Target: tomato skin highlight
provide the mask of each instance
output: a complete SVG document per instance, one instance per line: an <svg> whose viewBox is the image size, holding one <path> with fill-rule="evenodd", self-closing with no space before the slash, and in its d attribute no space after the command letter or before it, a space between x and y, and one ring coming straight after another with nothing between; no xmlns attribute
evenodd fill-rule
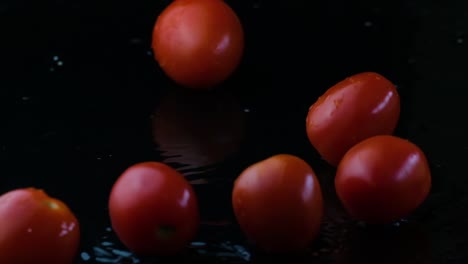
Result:
<svg viewBox="0 0 468 264"><path fill-rule="evenodd" d="M338 167L335 182L336 193L350 215L357 219L374 224L383 224L398 220L406 216L422 204L429 194L431 186L431 175L429 166L425 155L418 146L406 140L393 136L381 135L367 139L351 148L346 154Z"/></svg>
<svg viewBox="0 0 468 264"><path fill-rule="evenodd" d="M192 187L181 174L174 169L160 162L142 162L129 167L121 175L114 184L109 199L109 213L113 229L123 244L136 254L143 255L173 255L184 249L184 248L196 234L199 224L198 202Z"/></svg>
<svg viewBox="0 0 468 264"><path fill-rule="evenodd" d="M303 160L295 156L287 154L278 154L254 164L245 169L235 181L232 196L232 204L237 221L245 235L256 244L256 246L268 252L281 253L301 250L307 247L318 235L323 215L323 201L321 187L312 168Z"/></svg>
<svg viewBox="0 0 468 264"><path fill-rule="evenodd" d="M79 222L66 204L59 200L50 197L42 190L30 187L12 190L0 196L0 263L19 264L35 264L40 263L63 264L71 264L78 253L78 249L80 241L80 231Z"/></svg>
<svg viewBox="0 0 468 264"><path fill-rule="evenodd" d="M196 89L209 89L226 80L237 68L242 58L244 47L244 33L240 20L232 9L222 0L176 0L166 7L156 20L152 36L152 46L154 57L164 72L177 83L183 86Z"/></svg>
<svg viewBox="0 0 468 264"><path fill-rule="evenodd" d="M306 120L306 130L309 140L314 147L320 154L322 158L332 165L337 166L344 154L354 145L367 138L378 135L389 135L393 133L398 123L400 112L400 98L395 86L388 80L380 74L372 72L365 72L351 76L329 88L310 108Z"/></svg>

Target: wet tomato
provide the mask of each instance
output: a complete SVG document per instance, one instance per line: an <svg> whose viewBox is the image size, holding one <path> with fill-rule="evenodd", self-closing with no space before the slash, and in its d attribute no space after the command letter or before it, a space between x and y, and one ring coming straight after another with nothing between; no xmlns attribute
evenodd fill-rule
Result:
<svg viewBox="0 0 468 264"><path fill-rule="evenodd" d="M241 228L248 238L254 242L258 247L268 252L278 253L292 251L297 251L305 248L318 235L323 214L323 203L321 187L312 168L304 161L296 156L285 154L279 154L254 164L243 171L235 182L232 195L232 202L235 215Z"/></svg>
<svg viewBox="0 0 468 264"><path fill-rule="evenodd" d="M418 146L406 140L394 136L382 135L369 138L357 144L346 153L338 167L335 182L336 191L345 208L354 218L376 224L392 222L406 216L419 206L427 198L431 185L431 178L429 166L425 155Z"/></svg>
<svg viewBox="0 0 468 264"><path fill-rule="evenodd" d="M346 152L354 145L367 138L378 135L392 134L397 124L400 113L400 99L395 87L391 82L379 74L371 72L365 72L347 78L328 89L310 108L307 116L306 125L306 129L308 137L311 143L324 159L331 164L336 166Z"/></svg>
<svg viewBox="0 0 468 264"><path fill-rule="evenodd" d="M141 255L172 255L184 249L197 232L199 223L198 203L194 192L191 186L181 174L174 169L162 163L156 162L142 162L127 168L117 180L112 188L109 200L109 211L113 229L124 245L134 252Z"/></svg>
<svg viewBox="0 0 468 264"><path fill-rule="evenodd" d="M62 264L71 264L76 256L78 250L80 239L80 231L78 221L67 205L61 201L50 197L42 190L31 188L11 190L0 197L0 263L19 264L35 264L39 263Z"/></svg>
<svg viewBox="0 0 468 264"><path fill-rule="evenodd" d="M232 74L240 63L244 47L244 35L242 26L239 19L233 10L222 0L178 0L172 2L160 15L156 21L153 31L152 46L155 58L164 72L172 79L183 86L200 89L210 88L222 82Z"/></svg>

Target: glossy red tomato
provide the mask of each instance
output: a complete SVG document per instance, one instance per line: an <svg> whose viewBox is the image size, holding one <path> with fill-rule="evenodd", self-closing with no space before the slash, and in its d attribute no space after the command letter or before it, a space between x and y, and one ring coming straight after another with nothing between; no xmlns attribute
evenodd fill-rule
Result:
<svg viewBox="0 0 468 264"><path fill-rule="evenodd" d="M336 166L346 152L354 145L363 140L372 136L388 134L392 134L397 124L400 113L400 99L395 87L391 82L379 74L371 72L365 72L350 77L338 83L326 91L310 108L307 116L306 125L306 129L308 137L311 143L324 159L331 164Z"/></svg>
<svg viewBox="0 0 468 264"><path fill-rule="evenodd" d="M223 0L178 0L172 2L159 16L154 26L152 45L155 58L165 73L176 82L184 86L194 88L210 88L220 83L226 79L233 73L240 63L244 47L244 35L242 26L236 14Z"/></svg>
<svg viewBox="0 0 468 264"><path fill-rule="evenodd" d="M174 169L162 163L156 162L142 162L129 167L117 180L112 189L109 200L109 211L113 229L124 245L137 254L146 255L172 255L182 250L195 235L198 229L199 221L198 203L194 192L191 186L181 174Z"/></svg>
<svg viewBox="0 0 468 264"><path fill-rule="evenodd" d="M35 264L39 263L62 264L71 264L76 256L78 250L80 238L80 232L78 220L67 206L62 201L49 197L44 191L33 188L25 188L10 191L0 196L0 263L17 264Z"/></svg>
<svg viewBox="0 0 468 264"><path fill-rule="evenodd" d="M382 135L369 138L356 145L348 151L339 164L335 181L336 191L345 208L355 218L371 223L385 223L397 220L407 215L419 206L427 198L431 185L431 176L427 160L423 152L414 144L406 140L394 136Z"/></svg>
<svg viewBox="0 0 468 264"><path fill-rule="evenodd" d="M232 202L235 215L242 230L259 248L269 252L281 252L294 251L303 249L318 235L323 214L323 204L321 187L312 168L304 161L296 156L285 154L279 154L254 164L244 170L235 182L232 195Z"/></svg>

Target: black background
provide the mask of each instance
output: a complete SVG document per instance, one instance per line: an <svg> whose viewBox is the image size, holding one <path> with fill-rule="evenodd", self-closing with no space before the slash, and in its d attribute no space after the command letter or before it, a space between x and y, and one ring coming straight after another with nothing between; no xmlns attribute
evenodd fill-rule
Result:
<svg viewBox="0 0 468 264"><path fill-rule="evenodd" d="M233 222L230 201L231 182L247 165L277 153L295 154L309 162L317 172L325 193L327 213L320 236L302 256L286 256L284 260L324 263L466 263L468 246L466 222L468 201L465 189L468 183L464 168L468 150L466 120L467 61L468 1L363 1L265 1L228 1L241 19L246 35L246 48L242 63L234 75L211 93L193 93L176 86L162 73L150 52L151 31L158 14L171 1L91 1L63 0L49 1L3 0L0 5L0 192L27 186L43 188L50 194L66 202L78 216L82 226L81 250L76 263L105 262L106 258L113 263L132 263L136 258L112 249L124 249L108 229L107 200L113 182L125 168L137 162L151 160L164 161L184 172L193 183L199 196L203 222L198 239L209 244L198 248L194 245L177 259L187 262L214 263L272 262L269 257L256 252L244 239ZM431 193L425 204L405 220L385 227L371 227L350 220L339 205L333 190L333 169L326 165L308 142L305 133L305 119L308 107L330 86L348 76L363 71L377 71L393 81L398 87L402 102L402 115L396 134L414 142L424 150L431 163L433 182ZM170 134L183 145L175 148L165 137L154 136L168 128L183 132ZM155 262L175 261L159 259Z"/></svg>

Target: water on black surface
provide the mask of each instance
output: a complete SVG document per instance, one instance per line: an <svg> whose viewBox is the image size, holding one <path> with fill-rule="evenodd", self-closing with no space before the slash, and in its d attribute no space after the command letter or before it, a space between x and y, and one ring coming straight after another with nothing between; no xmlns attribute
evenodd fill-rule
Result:
<svg viewBox="0 0 468 264"><path fill-rule="evenodd" d="M199 94L183 90L166 78L155 62L150 51L151 30L158 14L170 1L152 1L119 3L108 1L7 1L0 3L0 28L3 36L0 45L0 162L2 166L0 192L22 187L35 186L66 202L78 216L83 230L81 248L76 263L169 263L175 259L142 259L125 250L109 227L107 200L113 182L129 166L137 162L150 160L165 161L184 173L193 184L199 197L203 223L197 239L176 259L188 263L283 263L287 260L297 263L466 263L468 246L466 222L468 201L466 190L468 183L464 167L468 147L464 122L466 99L462 90L468 85L466 35L468 22L465 14L468 7L465 1L396 1L385 3L370 1L228 1L238 13L246 31L246 52L239 70L215 91ZM349 219L333 191L333 169L326 165L311 147L305 134L305 118L309 105L331 85L352 74L366 70L378 71L397 84L402 101L402 113L397 135L410 139L425 151L431 163L433 187L425 204L405 220L383 227L367 226ZM325 195L326 214L320 235L303 254L292 256L269 256L256 251L254 246L245 239L235 223L230 206L230 189L234 178L248 165L277 153L295 154L309 162L317 173Z"/></svg>

